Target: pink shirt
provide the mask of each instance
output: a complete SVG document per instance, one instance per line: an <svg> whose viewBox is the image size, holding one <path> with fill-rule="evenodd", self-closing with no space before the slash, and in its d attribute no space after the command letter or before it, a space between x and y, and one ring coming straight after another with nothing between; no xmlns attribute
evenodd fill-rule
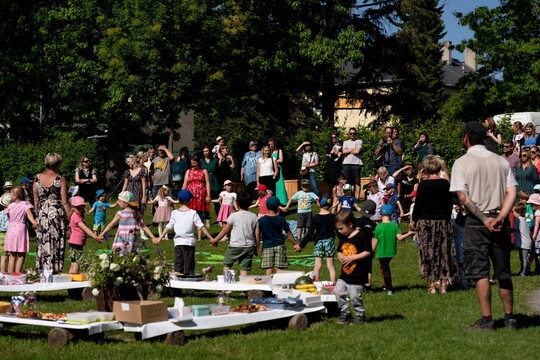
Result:
<svg viewBox="0 0 540 360"><path fill-rule="evenodd" d="M86 235L82 229L77 225L80 221L84 223L84 218L79 214L75 212L71 215L70 221L70 225L71 235L69 239L69 243L72 244L85 246Z"/></svg>
<svg viewBox="0 0 540 360"><path fill-rule="evenodd" d="M270 197L270 194L268 194L263 197L259 197L259 207L260 207L258 216L259 218L268 214L268 210L266 204L267 199Z"/></svg>

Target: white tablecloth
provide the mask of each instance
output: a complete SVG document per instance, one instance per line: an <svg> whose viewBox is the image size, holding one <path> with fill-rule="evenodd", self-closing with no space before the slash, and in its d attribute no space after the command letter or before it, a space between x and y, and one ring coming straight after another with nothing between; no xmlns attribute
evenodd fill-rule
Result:
<svg viewBox="0 0 540 360"><path fill-rule="evenodd" d="M77 282L71 281L73 282L47 283L37 283L21 285L0 285L0 292L20 292L29 291L40 292L53 291L83 288L90 286L90 281L83 281Z"/></svg>
<svg viewBox="0 0 540 360"><path fill-rule="evenodd" d="M54 321L42 320L23 318L19 318L14 315L0 315L0 323L6 323L24 325L30 325L69 329L78 330L88 330L89 335L105 332L106 331L119 330L123 329L122 323L115 321L97 322L86 324L71 324L60 321Z"/></svg>
<svg viewBox="0 0 540 360"><path fill-rule="evenodd" d="M258 284L236 283L219 283L216 281L190 281L174 280L170 280L170 284L169 287L179 289L205 290L226 291L244 291L255 290L272 291L271 285L265 284Z"/></svg>

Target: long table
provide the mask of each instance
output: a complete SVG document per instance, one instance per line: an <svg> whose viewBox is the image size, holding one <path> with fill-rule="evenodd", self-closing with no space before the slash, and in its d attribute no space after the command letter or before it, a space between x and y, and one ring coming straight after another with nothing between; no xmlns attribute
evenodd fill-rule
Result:
<svg viewBox="0 0 540 360"><path fill-rule="evenodd" d="M269 284L259 284L237 283L222 283L215 281L193 281L173 280L169 280L169 288L181 289L202 290L229 291L240 291L259 290L271 292L272 288Z"/></svg>
<svg viewBox="0 0 540 360"><path fill-rule="evenodd" d="M23 292L30 291L39 292L54 291L76 289L82 289L90 286L90 281L84 281L76 282L72 281L70 282L48 283L36 283L20 285L0 285L0 292Z"/></svg>

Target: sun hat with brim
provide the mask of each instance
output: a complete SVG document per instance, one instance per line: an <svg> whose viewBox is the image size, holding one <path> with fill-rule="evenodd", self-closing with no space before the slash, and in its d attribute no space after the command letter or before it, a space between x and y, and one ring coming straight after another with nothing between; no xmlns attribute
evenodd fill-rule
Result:
<svg viewBox="0 0 540 360"><path fill-rule="evenodd" d="M10 181L6 181L4 184L3 188L5 189L8 188L12 188L13 186L12 182Z"/></svg>
<svg viewBox="0 0 540 360"><path fill-rule="evenodd" d="M193 200L193 195L189 190L185 189L182 189L178 194L178 200L181 201L190 201L192 198Z"/></svg>
<svg viewBox="0 0 540 360"><path fill-rule="evenodd" d="M393 214L393 208L391 205L387 204L381 206L380 211L380 215L385 216L389 216Z"/></svg>
<svg viewBox="0 0 540 360"><path fill-rule="evenodd" d="M539 194L533 193L535 194L531 194L527 202L527 203L536 205L540 205L540 194Z"/></svg>
<svg viewBox="0 0 540 360"><path fill-rule="evenodd" d="M106 192L102 189L100 189L96 191L96 197L95 195L96 199L97 199Z"/></svg>
<svg viewBox="0 0 540 360"><path fill-rule="evenodd" d="M5 208L6 207L11 203L11 195L8 193L4 193L0 198L0 205Z"/></svg>
<svg viewBox="0 0 540 360"><path fill-rule="evenodd" d="M75 196L70 199L71 205L75 207L80 206L84 206L85 204L84 198L83 198L80 196Z"/></svg>
<svg viewBox="0 0 540 360"><path fill-rule="evenodd" d="M536 184L533 188L533 190L536 190L534 191L539 190L540 190L540 184Z"/></svg>
<svg viewBox="0 0 540 360"><path fill-rule="evenodd" d="M121 191L118 196L118 200L120 200L128 204L133 207L137 207L139 206L138 202L136 202L133 194L129 191Z"/></svg>

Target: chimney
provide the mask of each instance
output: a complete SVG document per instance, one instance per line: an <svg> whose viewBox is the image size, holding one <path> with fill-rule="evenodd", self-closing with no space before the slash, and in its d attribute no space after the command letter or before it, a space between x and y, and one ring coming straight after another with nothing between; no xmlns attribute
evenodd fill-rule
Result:
<svg viewBox="0 0 540 360"><path fill-rule="evenodd" d="M452 59L451 48L452 44L451 41L445 41L443 42L442 55L442 60L446 62L450 65L452 64Z"/></svg>
<svg viewBox="0 0 540 360"><path fill-rule="evenodd" d="M475 51L467 47L466 46L464 54L465 56L465 64L471 68L475 71L477 70L476 55Z"/></svg>

